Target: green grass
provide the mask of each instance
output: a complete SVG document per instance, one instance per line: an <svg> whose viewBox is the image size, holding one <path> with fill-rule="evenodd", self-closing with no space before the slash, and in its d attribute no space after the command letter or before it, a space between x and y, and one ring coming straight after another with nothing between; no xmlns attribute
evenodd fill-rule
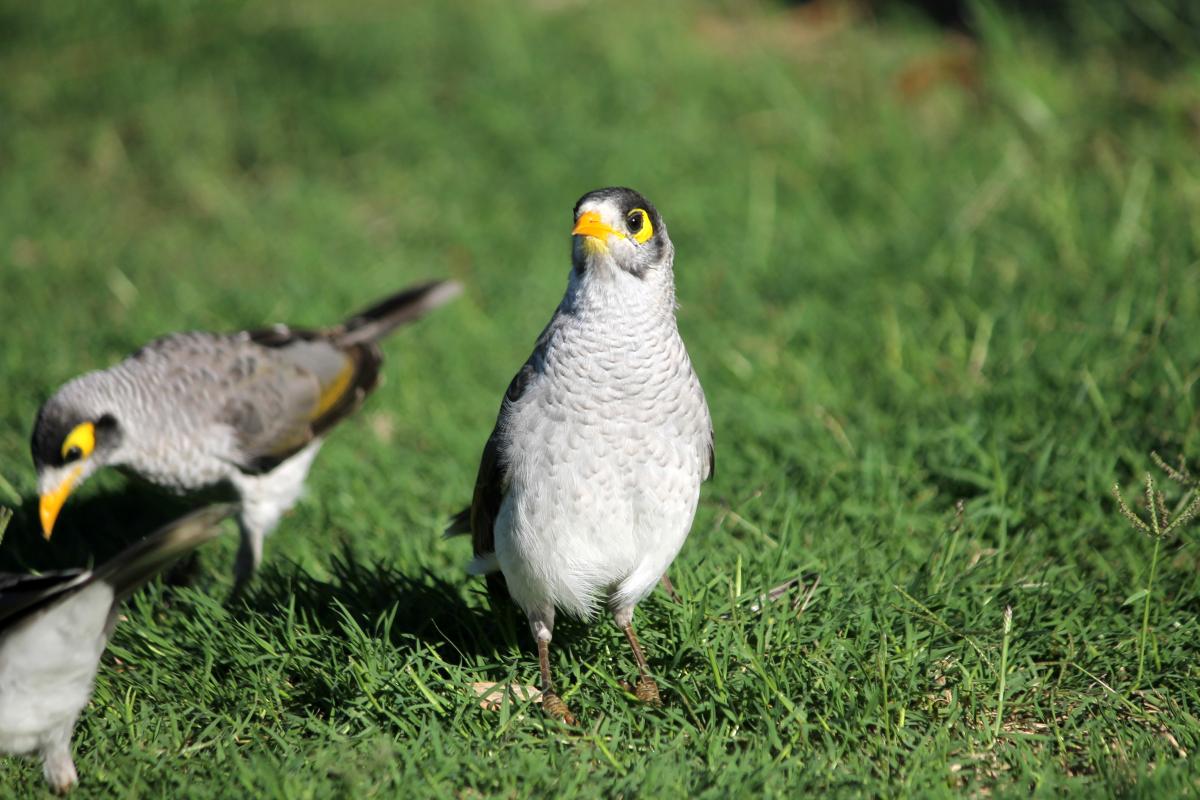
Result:
<svg viewBox="0 0 1200 800"><path fill-rule="evenodd" d="M0 552L5 569L43 568L107 556L175 511L114 473L91 483L67 505L51 545L38 537L27 438L38 403L69 376L111 363L155 334L186 328L232 329L274 320L323 325L395 288L436 275L465 282L466 296L388 343L387 384L324 447L302 503L268 542L267 565L245 606L225 607L235 536L202 551L188 587L153 586L128 605L75 738L81 797L747 796L1172 795L1197 792L1200 739L1200 573L1193 528L1164 539L1146 604L1154 543L1122 520L1109 488L1120 480L1134 506L1152 451L1200 458L1200 162L1197 158L1200 52L1143 62L1112 44L1063 48L1017 19L986 12L982 51L969 50L917 19L864 20L753 3L444 2L409 5L142 1L0 5L0 375L0 502L17 507ZM660 206L677 247L681 328L714 410L718 468L673 575L685 601L678 607L656 592L639 609L640 633L666 694L663 710L641 708L617 686L635 667L612 625L559 625L553 665L581 726L564 730L527 705L486 712L469 693L473 681L536 682L533 648L520 620L491 613L479 585L462 579L468 544L439 538L440 525L465 502L503 390L561 295L568 267L570 206L585 190L629 183ZM760 592L800 574L821 579L801 614L794 597L752 611ZM4 758L0 773L6 796L41 796L40 766Z"/></svg>

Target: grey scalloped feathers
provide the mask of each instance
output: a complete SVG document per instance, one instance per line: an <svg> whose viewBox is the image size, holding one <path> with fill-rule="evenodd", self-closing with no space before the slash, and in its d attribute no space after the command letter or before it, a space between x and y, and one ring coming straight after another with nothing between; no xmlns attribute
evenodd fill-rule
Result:
<svg viewBox="0 0 1200 800"><path fill-rule="evenodd" d="M487 576L492 595L509 595L525 613L538 646L543 710L569 723L575 719L554 688L548 661L556 609L589 620L604 603L626 635L640 671L635 694L644 702L659 703L659 692L631 624L635 607L661 579L688 536L696 511L701 484L713 473L713 435L707 402L675 323L674 249L660 214L646 198L629 188L610 188L591 192L579 200L574 211L572 268L564 298L504 396L494 430L484 448L471 507L457 516L447 533L471 533L475 549L470 571Z"/></svg>
<svg viewBox="0 0 1200 800"><path fill-rule="evenodd" d="M48 539L67 496L99 469L118 466L170 491L188 493L216 486L232 487L240 501L241 542L235 566L236 589L244 587L261 563L263 541L300 496L311 465L329 430L357 409L377 385L383 358L379 341L399 327L450 301L462 291L457 281L437 281L400 291L329 329L306 329L280 325L225 334L193 332L171 334L153 341L111 368L86 373L64 384L39 408L30 445L38 478L41 524Z"/></svg>

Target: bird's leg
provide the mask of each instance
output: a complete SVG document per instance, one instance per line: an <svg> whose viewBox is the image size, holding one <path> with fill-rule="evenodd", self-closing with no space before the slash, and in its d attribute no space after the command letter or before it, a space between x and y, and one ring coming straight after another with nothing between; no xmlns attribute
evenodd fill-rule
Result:
<svg viewBox="0 0 1200 800"><path fill-rule="evenodd" d="M247 522L244 513L239 517L240 541L234 568L234 575L235 581L232 596L238 598L246 588L253 577L262 559L264 535L261 530Z"/></svg>
<svg viewBox="0 0 1200 800"><path fill-rule="evenodd" d="M309 469L321 446L323 440L318 437L270 472L260 475L237 474L232 481L242 503L238 521L241 532L241 542L235 564L235 586L233 596L237 597L246 587L262 561L264 539L277 527L283 515L289 511L300 498Z"/></svg>
<svg viewBox="0 0 1200 800"><path fill-rule="evenodd" d="M614 617L617 623L622 629L631 647L639 672L639 677L634 693L640 701L657 706L662 704L660 695L656 682L650 674L648 664L633 627L632 622L633 609L614 611Z"/></svg>
<svg viewBox="0 0 1200 800"><path fill-rule="evenodd" d="M576 719L554 688L550 674L549 659L549 640L538 639L538 645L539 659L541 675L542 707L546 713L571 725L575 724Z"/></svg>
<svg viewBox="0 0 1200 800"><path fill-rule="evenodd" d="M540 673L540 687L542 694L542 707L547 714L573 726L577 720L555 690L551 674L549 659L549 651L553 622L553 610L548 615L544 614L530 619L531 628L537 643Z"/></svg>
<svg viewBox="0 0 1200 800"><path fill-rule="evenodd" d="M681 598L668 575L664 573L659 580L664 591L672 601L678 604L683 603Z"/></svg>
<svg viewBox="0 0 1200 800"><path fill-rule="evenodd" d="M55 736L55 741L47 745L43 750L43 770L44 776L52 791L57 794L66 794L78 781L76 769L70 751L70 727L63 736Z"/></svg>

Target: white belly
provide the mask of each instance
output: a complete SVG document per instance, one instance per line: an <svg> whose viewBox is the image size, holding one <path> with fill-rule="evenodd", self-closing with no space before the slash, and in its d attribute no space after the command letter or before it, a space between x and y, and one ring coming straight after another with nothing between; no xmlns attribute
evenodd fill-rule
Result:
<svg viewBox="0 0 1200 800"><path fill-rule="evenodd" d="M50 611L31 618L6 637L0 645L0 750L13 753L27 753L44 747L56 737L69 736L78 715L88 702L101 655L107 642L106 628L113 598L111 587L102 583L93 583Z"/></svg>
<svg viewBox="0 0 1200 800"><path fill-rule="evenodd" d="M689 532L698 502L701 466L695 442L672 429L647 424L597 420L589 425L570 417L540 416L521 439L538 443L514 454L510 486L495 525L496 556L513 598L526 612L552 605L576 617L591 617L602 600L614 607L631 607L651 591L676 555Z"/></svg>
<svg viewBox="0 0 1200 800"><path fill-rule="evenodd" d="M576 617L590 617L604 601L614 610L627 611L652 590L682 546L693 521L702 482L708 470L711 424L705 399L670 313L664 313L637 278L628 278L625 294L602 297L584 310L572 310L572 288L531 359L528 380L501 420L500 432L508 486L493 528L496 560L514 600L531 616L558 608Z"/></svg>

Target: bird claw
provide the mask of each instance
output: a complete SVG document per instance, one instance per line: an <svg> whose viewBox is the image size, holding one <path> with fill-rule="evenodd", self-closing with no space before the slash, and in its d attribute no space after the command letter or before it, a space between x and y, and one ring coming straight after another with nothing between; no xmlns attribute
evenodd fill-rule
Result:
<svg viewBox="0 0 1200 800"><path fill-rule="evenodd" d="M654 706L661 706L662 702L658 688L654 680L648 677L643 677L638 680L636 686L625 680L618 681L618 685L626 692L634 696L641 702Z"/></svg>
<svg viewBox="0 0 1200 800"><path fill-rule="evenodd" d="M662 701L658 688L654 680L648 677L640 677L633 692L638 700L649 705L656 706L662 706Z"/></svg>
<svg viewBox="0 0 1200 800"><path fill-rule="evenodd" d="M577 721L563 700L555 692L548 692L543 695L542 702L543 711L548 715L569 725L575 725Z"/></svg>
<svg viewBox="0 0 1200 800"><path fill-rule="evenodd" d="M65 795L77 784L78 780L76 769L70 754L53 755L45 759L43 773L53 793L57 795Z"/></svg>

